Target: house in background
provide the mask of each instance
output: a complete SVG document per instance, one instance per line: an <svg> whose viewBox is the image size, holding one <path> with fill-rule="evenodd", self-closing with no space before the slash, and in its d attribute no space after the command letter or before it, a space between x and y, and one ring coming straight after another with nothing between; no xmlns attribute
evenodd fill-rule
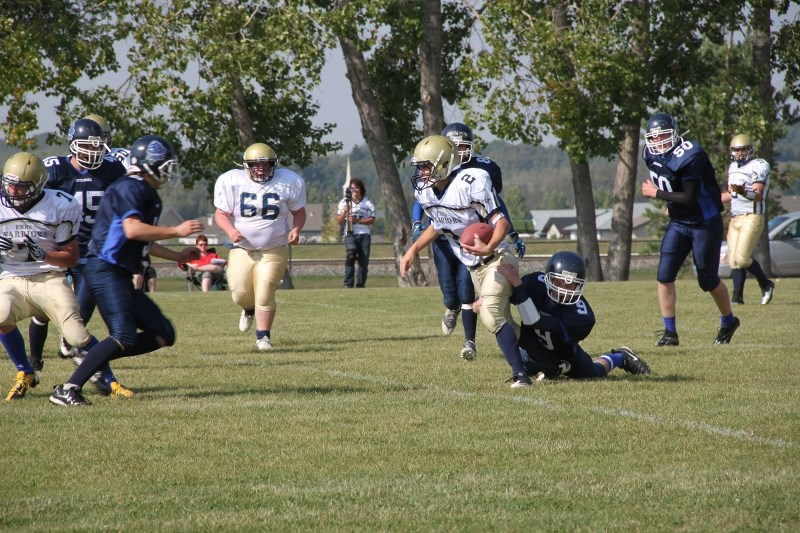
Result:
<svg viewBox="0 0 800 533"><path fill-rule="evenodd" d="M570 209L546 210L531 210L530 215L534 225L534 231L533 236L536 238L577 240L577 218L574 207ZM651 221L644 214L647 209L656 210L656 206L648 202L638 202L633 204L633 231L632 238L647 238L647 224ZM612 209L599 209L595 211L596 216L597 236L598 240L610 240L611 233Z"/></svg>

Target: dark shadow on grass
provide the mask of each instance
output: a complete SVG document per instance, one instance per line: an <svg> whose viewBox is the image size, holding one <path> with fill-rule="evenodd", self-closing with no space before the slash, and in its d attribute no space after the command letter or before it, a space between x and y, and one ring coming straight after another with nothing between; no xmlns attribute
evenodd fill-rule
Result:
<svg viewBox="0 0 800 533"><path fill-rule="evenodd" d="M575 379L567 377L563 377L555 379L548 379L541 382L547 386L577 384L592 384L604 381L637 382L642 384L651 383L668 383L691 382L698 382L703 380L693 376L677 375L678 374L663 375L654 374L646 375L634 375L621 372L619 373L614 373L608 376L600 378L595 378ZM537 384L538 383L534 383L534 388Z"/></svg>
<svg viewBox="0 0 800 533"><path fill-rule="evenodd" d="M356 394L375 393L377 388L353 387L346 386L294 387L248 387L244 388L238 387L234 390L215 390L191 391L198 388L190 388L184 393L177 395L177 397L190 398L203 398L219 396L224 397L278 395L311 395ZM136 387L137 398L139 394L173 392L188 389L184 387L160 387ZM396 385L386 385L379 388L379 392L406 392L416 390L425 389L425 387L411 387Z"/></svg>

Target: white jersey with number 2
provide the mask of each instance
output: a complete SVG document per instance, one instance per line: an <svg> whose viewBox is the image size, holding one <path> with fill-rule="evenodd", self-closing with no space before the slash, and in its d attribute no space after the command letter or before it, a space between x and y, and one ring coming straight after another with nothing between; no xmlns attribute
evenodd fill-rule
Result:
<svg viewBox="0 0 800 533"><path fill-rule="evenodd" d="M415 192L416 198L438 232L445 235L455 255L467 266L473 266L479 263L480 258L461 249L459 241L461 234L466 227L477 222L487 221L499 211L499 202L493 188L489 174L484 170L476 168L459 169L444 191L439 194L431 187ZM509 248L504 241L498 248Z"/></svg>

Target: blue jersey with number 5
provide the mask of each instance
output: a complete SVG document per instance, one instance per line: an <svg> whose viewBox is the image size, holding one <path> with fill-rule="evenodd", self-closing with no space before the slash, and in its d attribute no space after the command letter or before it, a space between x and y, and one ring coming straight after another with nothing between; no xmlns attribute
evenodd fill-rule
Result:
<svg viewBox="0 0 800 533"><path fill-rule="evenodd" d="M93 170L78 170L70 162L70 156L45 158L44 162L47 172L46 188L63 191L73 196L81 207L82 211L82 219L77 239L81 257L86 256L96 214L105 191L109 185L125 174L125 167L118 161L107 156L98 168Z"/></svg>
<svg viewBox="0 0 800 533"><path fill-rule="evenodd" d="M670 219L687 224L698 224L703 223L715 217L722 211L721 192L714 169L706 153L696 141L685 141L667 153L655 155L645 150L644 157L653 184L662 191L671 192L685 192L684 182L693 180L697 181L698 194L696 202L689 205L676 202L667 201Z"/></svg>

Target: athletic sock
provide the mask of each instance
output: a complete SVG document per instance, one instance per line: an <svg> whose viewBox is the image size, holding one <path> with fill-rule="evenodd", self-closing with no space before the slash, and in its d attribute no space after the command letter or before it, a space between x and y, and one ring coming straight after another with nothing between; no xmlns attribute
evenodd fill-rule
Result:
<svg viewBox="0 0 800 533"><path fill-rule="evenodd" d="M88 351L83 361L69 379L67 383L83 386L95 372L115 356L122 353L122 349L113 337L108 337L101 341Z"/></svg>
<svg viewBox="0 0 800 533"><path fill-rule="evenodd" d="M600 357L609 362L611 366L609 370L622 366L624 358L622 352L612 352L614 353L605 354Z"/></svg>
<svg viewBox="0 0 800 533"><path fill-rule="evenodd" d="M24 340L17 326L11 332L4 334L0 334L0 340L5 348L10 358L16 367L18 371L22 371L29 374L33 374L34 370L31 365L26 353Z"/></svg>
<svg viewBox="0 0 800 533"><path fill-rule="evenodd" d="M752 262L747 269L757 280L762 290L766 290L769 286L770 280L768 279L761 266L754 258Z"/></svg>
<svg viewBox="0 0 800 533"><path fill-rule="evenodd" d="M477 322L477 314L472 309L471 305L467 306L462 306L462 323L464 331L465 340L475 341Z"/></svg>
<svg viewBox="0 0 800 533"><path fill-rule="evenodd" d="M30 359L33 360L41 361L43 357L43 351L48 332L48 327L49 321L39 322L34 316L29 323L29 337Z"/></svg>
<svg viewBox="0 0 800 533"><path fill-rule="evenodd" d="M732 327L735 323L735 318L733 313L728 314L730 315L724 316L720 315L721 322L721 326L727 328Z"/></svg>
<svg viewBox="0 0 800 533"><path fill-rule="evenodd" d="M677 333L676 322L676 316L670 317L663 317L663 320L665 331L670 332Z"/></svg>
<svg viewBox="0 0 800 533"><path fill-rule="evenodd" d="M496 339L499 346L504 357L510 366L514 375L523 374L528 374L521 357L515 331L510 323L505 323L501 328L496 335Z"/></svg>

